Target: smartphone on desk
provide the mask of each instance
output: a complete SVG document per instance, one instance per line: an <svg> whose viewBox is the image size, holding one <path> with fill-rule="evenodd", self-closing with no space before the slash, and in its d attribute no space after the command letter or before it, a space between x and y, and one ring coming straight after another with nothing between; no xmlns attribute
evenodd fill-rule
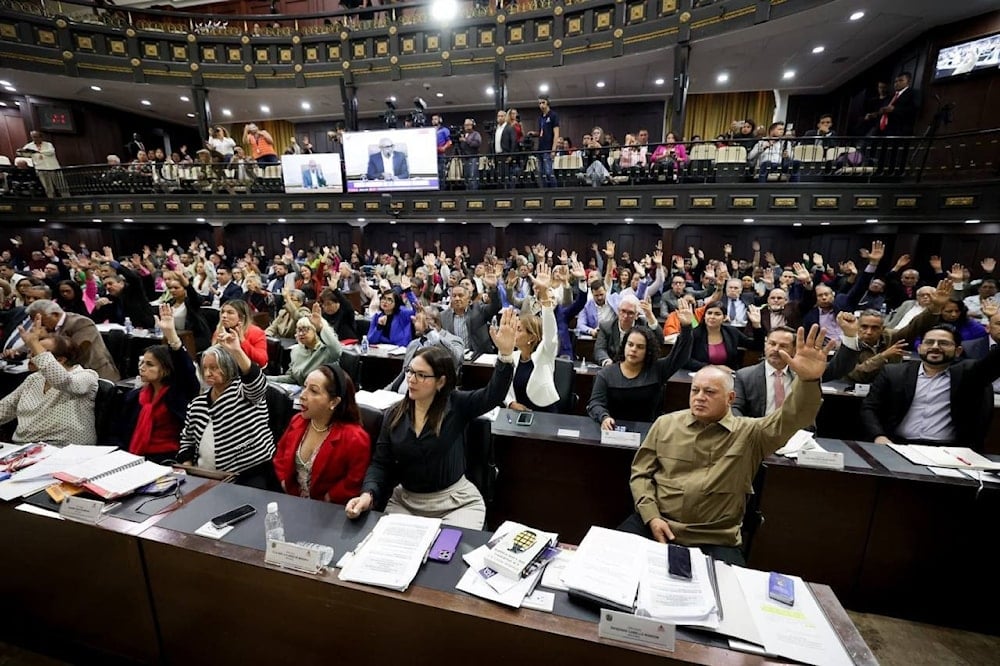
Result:
<svg viewBox="0 0 1000 666"><path fill-rule="evenodd" d="M690 550L686 547L675 544L668 544L668 571L669 575L686 580L692 580L692 571Z"/></svg>
<svg viewBox="0 0 1000 666"><path fill-rule="evenodd" d="M433 544L428 555L428 559L441 562L450 562L457 551L457 548L462 536L461 530L453 528L442 528L437 538Z"/></svg>
<svg viewBox="0 0 1000 666"><path fill-rule="evenodd" d="M794 581L789 577L772 571L769 576L768 594L771 599L778 602L789 606L793 606L795 597L794 588Z"/></svg>
<svg viewBox="0 0 1000 666"><path fill-rule="evenodd" d="M256 510L252 505L246 504L232 510L217 516L211 519L212 525L219 529L229 526L234 525L239 522L256 514Z"/></svg>
<svg viewBox="0 0 1000 666"><path fill-rule="evenodd" d="M524 412L519 412L516 418L516 424L520 426L530 426L533 422L533 412L522 411Z"/></svg>

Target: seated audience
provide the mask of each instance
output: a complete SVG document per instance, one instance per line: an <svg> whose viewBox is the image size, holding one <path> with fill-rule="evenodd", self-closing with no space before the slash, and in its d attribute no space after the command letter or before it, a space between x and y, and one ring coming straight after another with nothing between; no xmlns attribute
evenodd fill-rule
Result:
<svg viewBox="0 0 1000 666"><path fill-rule="evenodd" d="M450 307L441 313L442 327L462 339L466 349L478 354L487 353L495 353L495 348L490 338L488 323L500 312L501 302L497 287L498 276L495 270L488 270L482 279L487 289L487 302L480 301L470 304L470 292L463 286L452 287Z"/></svg>
<svg viewBox="0 0 1000 666"><path fill-rule="evenodd" d="M813 424L822 402L819 380L825 370L827 355L835 347L832 341L823 347L824 333L814 326L806 337L799 328L794 358L782 350L781 356L796 377L781 408L760 419L733 416L730 407L736 398L730 368L706 365L694 375L689 400L691 408L658 417L633 459L630 483L636 511L618 529L661 541L697 547L718 560L740 565L745 563L741 548L741 529L747 496L752 492L752 481L764 459L786 443L796 431Z"/></svg>
<svg viewBox="0 0 1000 666"><path fill-rule="evenodd" d="M618 311L610 321L600 323L594 347L595 361L603 366L608 366L621 360L622 344L628 331L635 326L656 326L656 321L653 317L648 301L640 301L633 295L628 294L622 297L619 302ZM657 327L653 329L653 333L657 340L657 345L662 344L662 334ZM644 311L644 316L639 316L640 310ZM654 353L658 355L658 349Z"/></svg>
<svg viewBox="0 0 1000 666"><path fill-rule="evenodd" d="M299 319L295 332L296 344L291 348L289 369L286 374L270 377L270 381L303 385L309 374L322 365L337 363L341 355L341 344L333 328L325 322L320 311L320 307L317 302L313 307L312 313Z"/></svg>
<svg viewBox="0 0 1000 666"><path fill-rule="evenodd" d="M934 287L924 286L917 289L915 293L915 298L904 301L894 310L885 323L887 329L902 328L906 326L916 317L924 311L929 304L935 291Z"/></svg>
<svg viewBox="0 0 1000 666"><path fill-rule="evenodd" d="M650 157L650 166L665 170L668 177L674 181L678 180L678 174L687 162L688 158L685 146L677 141L676 135L672 132L668 132L665 138L665 143L657 146Z"/></svg>
<svg viewBox="0 0 1000 666"><path fill-rule="evenodd" d="M220 308L220 315L219 324L212 336L212 345L216 344L223 332L233 333L237 336L244 351L253 362L262 367L266 366L268 362L266 335L261 328L252 323L249 305L241 299L235 299L228 302Z"/></svg>
<svg viewBox="0 0 1000 666"><path fill-rule="evenodd" d="M966 304L962 301L953 299L946 302L940 310L940 322L954 327L963 342L987 337L987 328L977 320L969 316ZM986 305L986 312L994 312L994 306ZM919 347L921 340L918 336L914 341L914 346Z"/></svg>
<svg viewBox="0 0 1000 666"><path fill-rule="evenodd" d="M682 325L680 334L670 354L659 359L659 342L653 330L643 326L635 326L624 336L620 362L600 370L596 376L587 410L589 415L600 424L603 430L613 430L617 420L650 421L662 412L663 402L662 392L665 384L675 372L682 368L687 361L691 350L692 312L687 302L682 300L678 305L677 313Z"/></svg>
<svg viewBox="0 0 1000 666"><path fill-rule="evenodd" d="M340 289L324 288L319 295L319 300L324 318L334 329L340 339L345 342L349 340L354 342L360 338L355 325L356 313L351 303Z"/></svg>
<svg viewBox="0 0 1000 666"><path fill-rule="evenodd" d="M89 310L87 307L83 291L79 284L72 280L61 280L57 285L55 292L55 299L64 312L77 314L89 317Z"/></svg>
<svg viewBox="0 0 1000 666"><path fill-rule="evenodd" d="M96 372L75 364L75 347L66 335L48 335L41 323L37 323L29 329L18 327L18 331L29 356L28 367L32 372L20 385L0 400L0 424L17 419L17 426L12 438L14 443L43 442L58 445L88 445L97 443L95 423L95 402L99 378Z"/></svg>
<svg viewBox="0 0 1000 666"><path fill-rule="evenodd" d="M373 315L368 331L368 339L370 344L389 344L406 347L412 339L412 332L411 319L414 313L413 307L416 306L416 297L409 288L409 279L404 277L406 284L404 292L409 300L411 307L404 307L403 296L391 289L383 292L380 299L380 314Z"/></svg>
<svg viewBox="0 0 1000 666"><path fill-rule="evenodd" d="M541 316L522 314L519 319L515 344L517 351L514 360L514 376L504 402L509 408L519 411L537 411L554 412L559 400L559 395L555 387L554 376L555 359L558 351L558 340L553 298L550 289L551 271L547 265L539 264L534 282L535 295L541 307Z"/></svg>
<svg viewBox="0 0 1000 666"><path fill-rule="evenodd" d="M194 289L184 271L164 271L164 283L166 290L161 298L163 302L171 306L176 331L191 331L195 341L196 351L200 353L210 346L212 333L209 325L202 311L201 298Z"/></svg>
<svg viewBox="0 0 1000 666"><path fill-rule="evenodd" d="M406 371L409 389L407 396L387 412L360 495L350 500L346 506L347 517L354 518L373 507L386 504L386 513L404 513L440 518L446 524L482 530L485 522L485 503L479 491L465 476L465 429L472 420L501 403L513 377L513 353L518 317L510 308L503 312L499 326L489 332L499 352L498 362L487 387L473 391L455 390L457 377L453 354L436 346L416 351Z"/></svg>
<svg viewBox="0 0 1000 666"><path fill-rule="evenodd" d="M73 343L76 354L76 361L82 366L96 371L101 378L116 382L121 378L115 362L105 344L100 332L92 320L84 315L65 312L56 302L46 299L33 301L26 309L27 314L34 321L39 322L47 331L68 337Z"/></svg>
<svg viewBox="0 0 1000 666"><path fill-rule="evenodd" d="M199 468L224 471L236 474L235 484L275 490L277 485L272 464L275 448L269 424L266 397L266 380L258 364L247 355L236 332L224 330L216 334L219 341L201 355L202 380L209 389L190 402L180 438L180 447L177 457L178 462L191 462Z"/></svg>
<svg viewBox="0 0 1000 666"><path fill-rule="evenodd" d="M345 504L360 493L371 455L371 438L362 426L360 412L355 399L355 388L350 378L337 365L322 365L311 371L305 379L303 392L299 396L301 411L294 415L278 443L273 463L277 478L286 493L338 504Z"/></svg>
<svg viewBox="0 0 1000 666"><path fill-rule="evenodd" d="M154 325L153 313L139 276L128 268L114 261L111 266L117 273L111 272L102 278L108 296L98 298L90 317L97 323L108 322L123 325L126 317L130 318L132 325L137 328L152 329Z"/></svg>
<svg viewBox="0 0 1000 666"><path fill-rule="evenodd" d="M305 306L305 293L298 289L286 289L283 294L284 304L275 317L265 330L266 336L281 338L290 338L295 336L297 323L304 317L309 317L309 310Z"/></svg>
<svg viewBox="0 0 1000 666"><path fill-rule="evenodd" d="M770 125L767 132L767 138L760 139L750 151L747 157L748 164L758 170L758 178L760 182L767 182L769 174L773 171L791 172L791 181L798 180L797 167L792 158L792 146L791 142L784 140L785 126L783 122L775 122Z"/></svg>
<svg viewBox="0 0 1000 666"><path fill-rule="evenodd" d="M141 386L127 393L118 425L120 445L133 453L159 463L176 460L180 445L180 436L187 414L188 404L199 394L200 384L191 357L178 336L171 306L165 303L160 305L157 323L162 330L165 344L148 347L140 359L138 369Z"/></svg>
<svg viewBox="0 0 1000 666"><path fill-rule="evenodd" d="M760 309L755 306L749 306L748 316L754 337L747 336L735 327L725 325L727 316L721 304L714 302L705 307L701 325L695 328L692 338L691 358L684 367L690 370L696 370L707 365L718 365L736 369L741 366L742 348L761 349L763 345L763 333L760 322Z"/></svg>
<svg viewBox="0 0 1000 666"><path fill-rule="evenodd" d="M465 348L461 338L443 328L441 324L441 314L437 307L427 306L417 309L413 319L414 338L408 345L403 358L403 368L397 376L385 389L404 394L408 393L408 387L405 370L418 350L428 347L438 346L450 352L455 360L455 368L461 368L464 356Z"/></svg>
<svg viewBox="0 0 1000 666"><path fill-rule="evenodd" d="M833 117L829 114L822 114L819 119L816 128L806 131L804 138L807 139L801 143L806 144L812 144L822 147L824 151L829 148L834 147L836 142L835 136L837 136L833 129Z"/></svg>

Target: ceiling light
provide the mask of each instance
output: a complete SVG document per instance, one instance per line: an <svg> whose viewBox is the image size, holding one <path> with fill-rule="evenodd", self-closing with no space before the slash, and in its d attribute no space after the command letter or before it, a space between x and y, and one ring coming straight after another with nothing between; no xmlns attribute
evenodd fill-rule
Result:
<svg viewBox="0 0 1000 666"><path fill-rule="evenodd" d="M397 100L396 96L393 95L388 98L393 102L396 102Z"/></svg>
<svg viewBox="0 0 1000 666"><path fill-rule="evenodd" d="M467 221L462 221L461 224L463 225L467 225Z"/></svg>
<svg viewBox="0 0 1000 666"><path fill-rule="evenodd" d="M14 87L9 85L4 87L5 91L13 93L16 92L16 88L14 88Z"/></svg>
<svg viewBox="0 0 1000 666"><path fill-rule="evenodd" d="M785 80L789 80L794 78L796 73L795 70L787 70L783 72L782 78Z"/></svg>
<svg viewBox="0 0 1000 666"><path fill-rule="evenodd" d="M717 75L717 83L722 84L729 82L729 73L724 72Z"/></svg>
<svg viewBox="0 0 1000 666"><path fill-rule="evenodd" d="M17 106L21 106L21 102L19 100L15 100L14 103Z"/></svg>
<svg viewBox="0 0 1000 666"><path fill-rule="evenodd" d="M396 220L390 220L389 223L391 225L395 225L397 223Z"/></svg>
<svg viewBox="0 0 1000 666"><path fill-rule="evenodd" d="M185 102L190 102L190 98L187 96L180 96L180 101Z"/></svg>
<svg viewBox="0 0 1000 666"><path fill-rule="evenodd" d="M46 218L39 218L39 223L44 223L46 222Z"/></svg>
<svg viewBox="0 0 1000 666"><path fill-rule="evenodd" d="M606 84L605 83L604 81L600 81L596 82L596 87L599 88L604 88Z"/></svg>
<svg viewBox="0 0 1000 666"><path fill-rule="evenodd" d="M526 217L522 219L524 220L522 221L527 222L532 222L532 218L528 217Z"/></svg>
<svg viewBox="0 0 1000 666"><path fill-rule="evenodd" d="M203 217L198 217L197 219L196 217L196 222L201 223L203 223L207 220Z"/></svg>
<svg viewBox="0 0 1000 666"><path fill-rule="evenodd" d="M277 218L277 222L280 223L284 223L287 221L285 217L284 219L283 217L281 218Z"/></svg>
<svg viewBox="0 0 1000 666"><path fill-rule="evenodd" d="M665 79L661 78L657 78L654 82L655 85L662 85L665 83Z"/></svg>
<svg viewBox="0 0 1000 666"><path fill-rule="evenodd" d="M493 87L491 86L486 88L486 94L490 96L494 95L495 91Z"/></svg>
<svg viewBox="0 0 1000 666"><path fill-rule="evenodd" d="M812 51L813 54L820 54L824 52L825 51L825 47L821 45L813 48Z"/></svg>
<svg viewBox="0 0 1000 666"><path fill-rule="evenodd" d="M305 111L307 111L311 110L311 105L308 101L305 101L301 102L301 109Z"/></svg>
<svg viewBox="0 0 1000 666"><path fill-rule="evenodd" d="M851 21L856 21L861 19L865 16L865 12L863 11L857 11L853 13L849 17Z"/></svg>
<svg viewBox="0 0 1000 666"><path fill-rule="evenodd" d="M7 107L7 106L6 102L4 102L0 101L0 107Z"/></svg>
<svg viewBox="0 0 1000 666"><path fill-rule="evenodd" d="M196 114L192 113L188 113L186 114L188 118L195 118L196 116Z"/></svg>
<svg viewBox="0 0 1000 666"><path fill-rule="evenodd" d="M442 98L444 97L444 93L442 92L437 92L435 97Z"/></svg>
<svg viewBox="0 0 1000 666"><path fill-rule="evenodd" d="M268 114L270 113L270 107L266 105L261 105L260 108L261 113Z"/></svg>
<svg viewBox="0 0 1000 666"><path fill-rule="evenodd" d="M797 227L801 227L802 225L802 223L800 222L796 222L792 224L794 225L792 226Z"/></svg>
<svg viewBox="0 0 1000 666"><path fill-rule="evenodd" d="M979 219L969 219L964 221L967 224L978 224L982 221Z"/></svg>
<svg viewBox="0 0 1000 666"><path fill-rule="evenodd" d="M756 220L753 218L744 218L743 221L745 223L752 223Z"/></svg>
<svg viewBox="0 0 1000 666"><path fill-rule="evenodd" d="M123 222L128 223L130 223L134 221L133 218L123 218Z"/></svg>
<svg viewBox="0 0 1000 666"><path fill-rule="evenodd" d="M98 218L93 218L92 221L94 223L101 223L102 221L102 219Z"/></svg>
<svg viewBox="0 0 1000 666"><path fill-rule="evenodd" d="M878 223L878 219L874 218L870 218L865 220L866 224L873 224Z"/></svg>
<svg viewBox="0 0 1000 666"><path fill-rule="evenodd" d="M437 220L437 222L441 223L446 221L446 218L442 217L438 217Z"/></svg>
<svg viewBox="0 0 1000 666"><path fill-rule="evenodd" d="M820 223L821 226L829 226L831 223L829 221L825 221Z"/></svg>
<svg viewBox="0 0 1000 666"><path fill-rule="evenodd" d="M95 85L91 85L90 88L93 91L97 92L101 92L102 90L103 89L99 86Z"/></svg>
<svg viewBox="0 0 1000 666"><path fill-rule="evenodd" d="M626 223L630 223L634 221L634 218L628 217L624 218L624 220Z"/></svg>
<svg viewBox="0 0 1000 666"><path fill-rule="evenodd" d="M539 85L538 89L540 93L548 93L549 91L549 85L545 83L543 83Z"/></svg>
<svg viewBox="0 0 1000 666"><path fill-rule="evenodd" d="M456 0L434 0L431 4L430 12L433 19L440 21L449 21L455 18L458 13L458 4Z"/></svg>
<svg viewBox="0 0 1000 666"><path fill-rule="evenodd" d="M360 217L356 220L360 223L362 223L366 221L366 218L362 217Z"/></svg>
<svg viewBox="0 0 1000 666"><path fill-rule="evenodd" d="M8 81L4 80L0 80L0 85L5 86L9 86L12 84Z"/></svg>
<svg viewBox="0 0 1000 666"><path fill-rule="evenodd" d="M233 112L229 109L223 108L221 111L222 114L227 117L231 117Z"/></svg>
<svg viewBox="0 0 1000 666"><path fill-rule="evenodd" d="M151 106L152 104L152 102L148 100L140 100L141 105L146 106Z"/></svg>

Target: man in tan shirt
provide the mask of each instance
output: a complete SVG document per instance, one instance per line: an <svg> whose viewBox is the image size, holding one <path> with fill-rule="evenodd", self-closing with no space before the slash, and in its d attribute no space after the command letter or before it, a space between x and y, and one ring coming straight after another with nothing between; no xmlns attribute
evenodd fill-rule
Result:
<svg viewBox="0 0 1000 666"><path fill-rule="evenodd" d="M634 457L630 482L636 512L620 526L620 530L636 533L664 542L675 541L684 545L697 546L717 559L744 565L740 532L747 496L751 491L751 483L763 459L785 444L797 430L808 427L814 422L821 403L820 379L826 367L827 355L836 346L833 340L824 347L825 332L814 325L806 337L802 328L797 331L795 357L782 350L781 355L796 377L781 408L763 418L735 417L729 409L735 397L732 370L721 366L705 366L693 378L688 410L673 412L657 419Z"/></svg>

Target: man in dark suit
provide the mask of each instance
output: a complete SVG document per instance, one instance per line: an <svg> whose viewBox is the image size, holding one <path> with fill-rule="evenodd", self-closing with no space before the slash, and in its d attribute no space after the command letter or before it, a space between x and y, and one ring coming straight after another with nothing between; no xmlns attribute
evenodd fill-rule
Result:
<svg viewBox="0 0 1000 666"><path fill-rule="evenodd" d="M508 116L504 110L498 110L496 128L493 135L492 151L495 155L495 162L498 180L505 185L509 184L516 147L516 135L514 127L507 122Z"/></svg>
<svg viewBox="0 0 1000 666"><path fill-rule="evenodd" d="M947 324L939 324L927 331L918 349L921 363L911 362L887 366L876 378L862 404L861 419L867 437L878 444L899 443L920 443L936 445L961 444L981 451L993 409L993 393L990 384L1000 376L1000 346L994 347L984 358L977 360L955 361L961 354L961 337L953 327Z"/></svg>
<svg viewBox="0 0 1000 666"><path fill-rule="evenodd" d="M228 266L221 266L217 268L217 274L220 306L230 300L242 299L243 295L243 291L242 287L233 281L231 271Z"/></svg>
<svg viewBox="0 0 1000 666"><path fill-rule="evenodd" d="M483 278L487 291L486 296L488 302L477 302L470 305L470 294L464 286L456 286L451 289L451 297L450 308L441 313L442 327L462 339L466 348L478 354L487 353L495 353L495 348L489 335L489 321L499 313L501 306L497 285L497 275L488 271Z"/></svg>
<svg viewBox="0 0 1000 666"><path fill-rule="evenodd" d="M836 135L832 127L833 119L830 114L822 114L819 119L816 128L807 131L804 136L807 140L800 142L804 145L814 144L822 147L824 151L835 145L834 138Z"/></svg>
<svg viewBox="0 0 1000 666"><path fill-rule="evenodd" d="M988 337L979 338L965 342L962 346L962 355L968 359L977 360L984 358L993 350L1000 346L1000 313L995 313L990 316L988 329L989 333ZM992 389L995 394L1000 394L1000 378L992 382Z"/></svg>
<svg viewBox="0 0 1000 666"><path fill-rule="evenodd" d="M112 260L109 265L111 272L103 279L108 296L97 299L94 310L89 317L96 323L110 322L123 325L126 317L130 318L131 322L136 328L153 329L154 325L153 313L139 276L130 269Z"/></svg>
<svg viewBox="0 0 1000 666"><path fill-rule="evenodd" d="M379 142L379 151L370 155L367 170L367 179L372 180L389 180L406 179L410 178L406 154L394 151L393 139L384 136Z"/></svg>
<svg viewBox="0 0 1000 666"><path fill-rule="evenodd" d="M908 72L903 72L894 80L894 93L888 104L879 109L879 117L875 131L878 136L887 137L912 137L918 109L916 97L912 87L912 75ZM891 139L884 139L879 149L878 171L891 174L901 172L907 162L908 146L904 141L895 141Z"/></svg>
<svg viewBox="0 0 1000 666"><path fill-rule="evenodd" d="M322 170L315 160L310 160L307 165L303 166L301 170L303 187L307 189L326 187L326 180Z"/></svg>
<svg viewBox="0 0 1000 666"><path fill-rule="evenodd" d="M94 370L102 378L116 383L120 378L119 370L94 322L84 315L64 312L60 306L52 300L43 299L33 302L27 309L28 316L40 318L40 323L47 331L68 337L76 347L76 362L83 367Z"/></svg>
<svg viewBox="0 0 1000 666"><path fill-rule="evenodd" d="M641 308L639 300L634 295L627 295L621 298L617 314L609 321L600 324L594 347L594 355L595 361L603 366L607 366L620 361L621 342L632 328L637 325L648 326L646 318L639 316ZM663 345L663 333L661 327L654 324L650 327L659 344Z"/></svg>
<svg viewBox="0 0 1000 666"><path fill-rule="evenodd" d="M884 243L876 240L867 255L869 264L859 274L852 261L847 262L850 271L856 274L855 283L847 294L836 294L832 288L826 285L815 286L816 307L808 311L803 317L803 325L808 331L814 324L826 329L828 339L839 340L840 332L837 327L836 316L841 310L854 311L861 297L868 289L880 261L884 255Z"/></svg>
<svg viewBox="0 0 1000 666"><path fill-rule="evenodd" d="M781 350L794 357L796 346L796 330L789 327L783 326L774 329L768 334L764 349L764 359L755 365L739 369L734 376L735 399L731 407L734 415L758 418L768 415L781 407L794 379L794 375L780 355ZM840 378L852 369L857 362L858 352L858 324L853 314L842 312L838 317L843 336L839 347L828 363L821 381L832 381Z"/></svg>
<svg viewBox="0 0 1000 666"><path fill-rule="evenodd" d="M139 152L147 152L144 142L143 142L139 133L134 133L130 142L126 146L126 151L130 161L136 160Z"/></svg>

